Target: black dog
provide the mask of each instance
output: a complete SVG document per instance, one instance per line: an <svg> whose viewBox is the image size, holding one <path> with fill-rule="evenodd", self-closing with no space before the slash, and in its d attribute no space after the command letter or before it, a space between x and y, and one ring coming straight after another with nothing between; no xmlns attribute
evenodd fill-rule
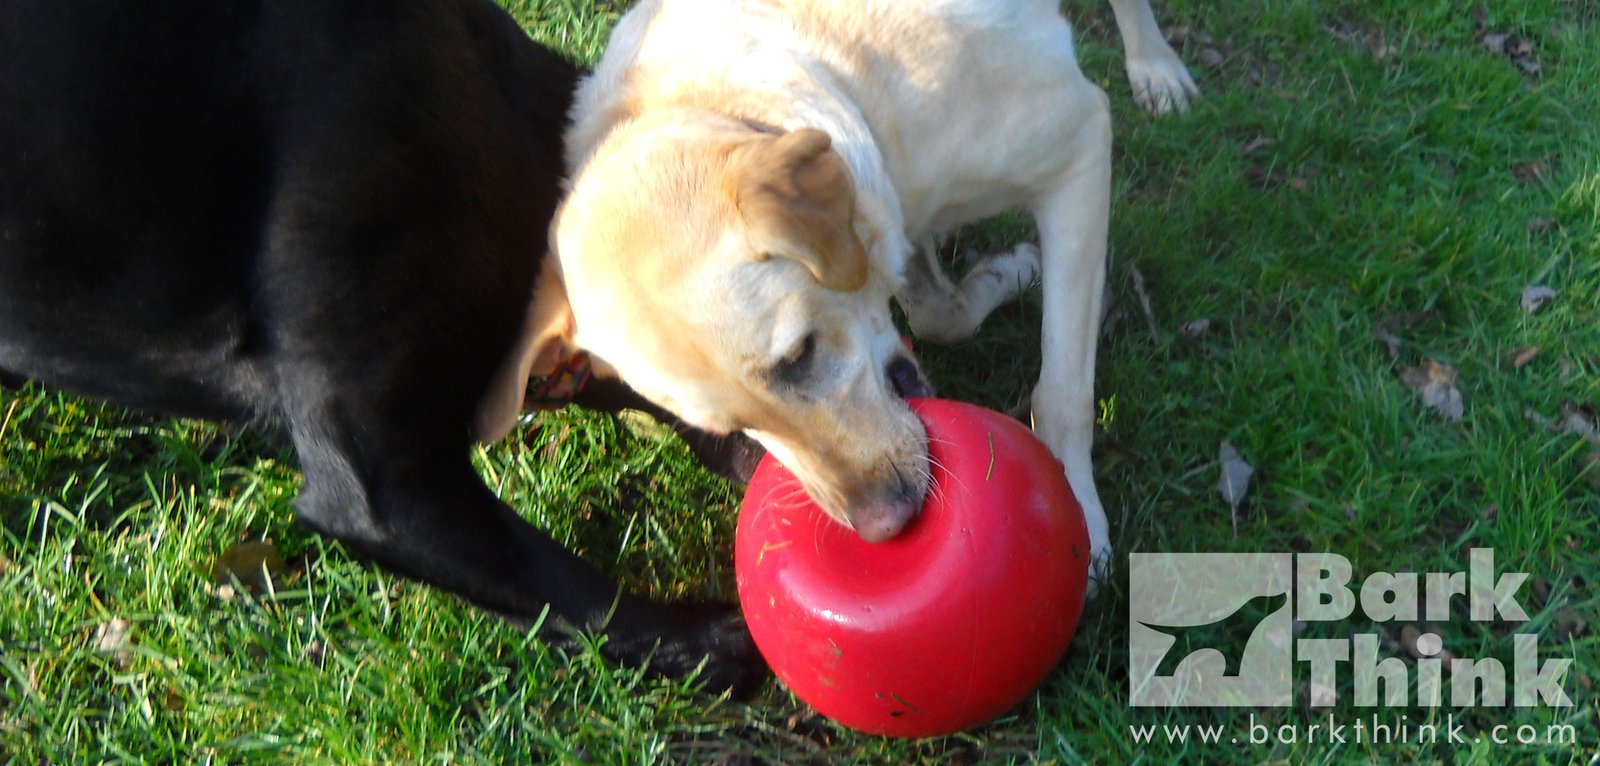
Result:
<svg viewBox="0 0 1600 766"><path fill-rule="evenodd" d="M725 608L667 607L619 593L616 584L519 518L484 486L469 462L475 412L523 326L560 188L561 138L578 71L532 41L489 0L175 0L106 4L85 0L0 0L0 378L30 379L135 406L191 416L271 423L292 439L306 480L296 507L302 521L394 569L516 618L532 619L546 606L571 625L604 632L616 659L680 677L706 661L703 677L711 689L743 688L766 670L735 611ZM697 448L737 475L749 466L749 444L690 433ZM591 385L578 403L607 408L646 406L623 385Z"/></svg>

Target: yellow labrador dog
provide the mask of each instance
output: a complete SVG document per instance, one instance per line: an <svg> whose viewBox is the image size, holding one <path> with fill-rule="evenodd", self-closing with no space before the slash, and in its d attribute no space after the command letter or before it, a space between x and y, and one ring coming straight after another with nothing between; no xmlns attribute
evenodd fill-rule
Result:
<svg viewBox="0 0 1600 766"><path fill-rule="evenodd" d="M1042 372L1032 397L1035 430L1058 457L1086 513L1097 560L1110 555L1109 531L1090 468L1095 350L1105 264L1112 132L1105 96L1077 67L1070 27L1051 0L644 0L618 23L603 59L579 90L567 147L572 190L552 229L559 262L542 280L522 369L547 372L580 348L595 356L597 374L617 374L648 398L702 429L750 434L793 469L814 501L869 541L891 538L912 519L930 485L925 433L903 398L929 391L890 318L890 297L899 300L917 337L946 343L969 337L989 312L1038 279L1043 287ZM1136 92L1153 111L1182 106L1194 85L1162 38L1144 0L1118 0L1114 11L1124 30ZM958 283L946 276L923 244L961 224L1017 207L1033 213L1040 242L987 258Z"/></svg>

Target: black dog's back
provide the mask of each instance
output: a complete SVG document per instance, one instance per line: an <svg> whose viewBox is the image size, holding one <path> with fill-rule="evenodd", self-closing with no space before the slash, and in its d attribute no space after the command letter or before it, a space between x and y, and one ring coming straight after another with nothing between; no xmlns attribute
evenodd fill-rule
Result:
<svg viewBox="0 0 1600 766"><path fill-rule="evenodd" d="M503 13L474 3L173 0L159 3L110 4L64 0L4 0L0 10L0 259L0 369L126 403L203 416L273 415L282 394L281 358L331 350L353 376L362 374L362 349L441 335L439 316L461 317L463 332L448 341L452 365L437 376L480 387L511 343L532 283L561 171L560 132L576 72L560 58L528 42ZM445 265L442 252L470 256Z"/></svg>
<svg viewBox="0 0 1600 766"><path fill-rule="evenodd" d="M509 615L535 620L547 607L568 624L606 631L611 655L681 677L705 663L702 677L718 689L749 683L764 667L735 611L670 608L621 593L614 582L528 524L487 490L468 459L478 407L522 331L561 187L562 135L578 75L573 66L532 42L489 0L163 0L120 4L82 0L0 0L0 379L28 378L128 404L182 414L274 420L292 439L305 480L295 509L304 522L399 571ZM590 404L648 406L614 381L584 394Z"/></svg>

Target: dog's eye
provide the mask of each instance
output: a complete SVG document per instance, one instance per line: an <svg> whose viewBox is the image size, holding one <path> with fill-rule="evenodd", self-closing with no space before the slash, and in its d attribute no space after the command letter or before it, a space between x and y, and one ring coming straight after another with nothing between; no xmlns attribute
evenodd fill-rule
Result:
<svg viewBox="0 0 1600 766"><path fill-rule="evenodd" d="M802 382L809 374L815 357L816 347L816 333L808 333L784 358L774 365L771 371L772 377L776 382L793 385Z"/></svg>

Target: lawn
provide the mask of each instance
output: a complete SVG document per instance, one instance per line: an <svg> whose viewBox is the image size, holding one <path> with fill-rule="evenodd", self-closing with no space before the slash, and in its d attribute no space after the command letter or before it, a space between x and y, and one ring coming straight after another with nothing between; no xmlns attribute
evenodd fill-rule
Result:
<svg viewBox="0 0 1600 766"><path fill-rule="evenodd" d="M1600 423L1600 8L1588 0L1165 2L1156 10L1205 91L1190 113L1154 121L1133 105L1108 7L1096 0L1069 0L1084 70L1110 94L1117 124L1109 311L1098 371L1102 426L1095 465L1119 553L1113 579L1086 611L1072 650L1039 691L999 721L955 737L911 742L858 735L819 719L774 683L749 702L717 699L605 663L592 643L551 644L449 596L382 573L294 523L295 457L266 436L231 426L157 418L34 387L0 390L0 763L367 763L1388 763L1593 764L1600 749ZM1513 659L1513 632L1536 635L1542 660L1573 660L1559 685L1571 707L1355 707L1343 676L1336 707L1168 709L1129 706L1129 552L1333 553L1348 559L1355 574L1466 571L1471 548L1493 549L1496 571L1529 574L1516 596L1529 620L1472 621L1461 606L1448 619L1379 621L1365 617L1304 626L1304 639L1378 635L1382 655L1419 669L1419 633L1435 633L1454 657ZM541 416L477 456L484 477L514 508L639 591L664 598L732 598L731 544L738 490L696 468L684 447L647 423L565 411ZM1007 410L1023 399L1038 369L1035 294L999 311L975 343L919 349L941 394ZM507 0L531 35L592 63L618 8L552 0ZM1331 716L1340 721L1460 722L1463 741L1333 741L1306 728ZM994 247L1031 235L1018 218L960 232L955 251ZM1224 440L1254 472L1236 507L1217 491ZM218 563L229 553L246 581L261 571L260 539L281 556L259 588L230 580ZM1322 693L1298 667L1297 697ZM1218 744L1201 743L1201 727L1220 727Z"/></svg>

